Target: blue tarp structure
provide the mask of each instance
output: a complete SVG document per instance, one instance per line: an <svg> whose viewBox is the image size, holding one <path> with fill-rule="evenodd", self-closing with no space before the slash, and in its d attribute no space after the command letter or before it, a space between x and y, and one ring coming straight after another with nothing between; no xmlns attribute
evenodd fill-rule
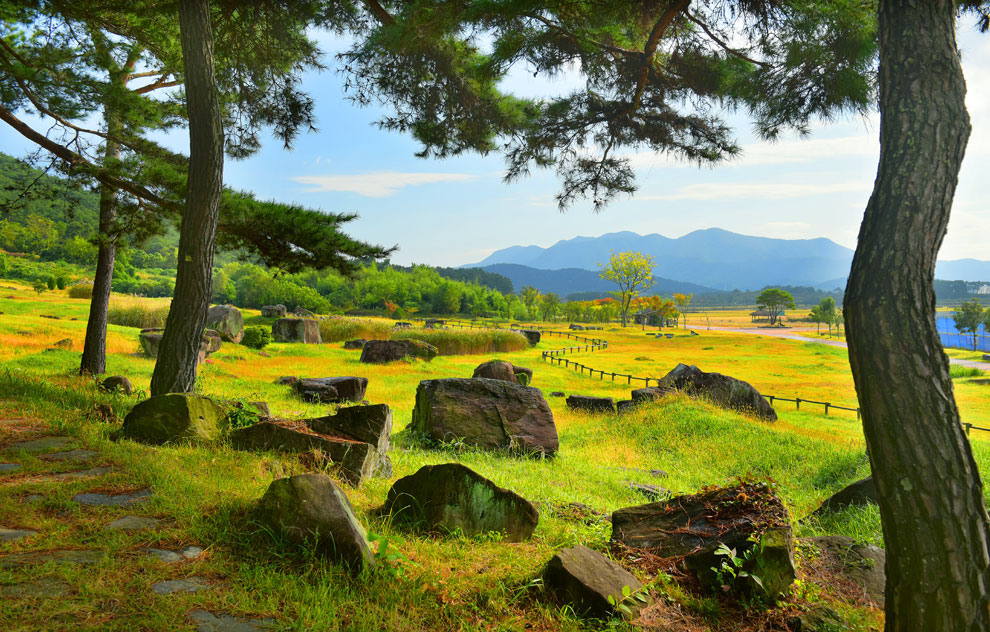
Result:
<svg viewBox="0 0 990 632"><path fill-rule="evenodd" d="M936 323L943 347L948 348L957 348L971 350L973 349L973 336L968 333L960 333L955 327L954 320L950 317L938 317ZM990 332L986 331L982 324L978 331L976 349L986 352L990 352Z"/></svg>

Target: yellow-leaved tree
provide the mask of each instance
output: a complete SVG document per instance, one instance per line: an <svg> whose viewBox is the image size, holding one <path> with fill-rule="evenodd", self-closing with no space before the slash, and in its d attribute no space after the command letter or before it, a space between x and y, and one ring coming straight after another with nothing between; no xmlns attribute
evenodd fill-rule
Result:
<svg viewBox="0 0 990 632"><path fill-rule="evenodd" d="M627 325L628 313L632 300L645 290L653 285L653 270L655 266L655 261L653 257L639 252L631 251L617 253L613 251L607 264L598 264L601 269L600 278L616 283L619 289L615 294L619 301L620 314L623 328Z"/></svg>

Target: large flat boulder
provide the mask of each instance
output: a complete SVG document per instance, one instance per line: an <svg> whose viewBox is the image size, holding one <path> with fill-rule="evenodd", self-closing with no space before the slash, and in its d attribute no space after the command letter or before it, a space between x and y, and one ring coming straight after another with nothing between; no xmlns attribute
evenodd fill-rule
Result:
<svg viewBox="0 0 990 632"><path fill-rule="evenodd" d="M207 327L217 331L223 340L229 342L238 343L242 340L244 333L244 322L242 314L239 309L230 304L214 306L210 307L207 314Z"/></svg>
<svg viewBox="0 0 990 632"><path fill-rule="evenodd" d="M610 397L601 397L581 395L569 395L566 400L567 407L573 410L577 410L595 413L616 413L617 411L614 400Z"/></svg>
<svg viewBox="0 0 990 632"><path fill-rule="evenodd" d="M272 324L272 334L275 342L286 343L295 343L318 344L322 342L318 321L304 318L280 318Z"/></svg>
<svg viewBox="0 0 990 632"><path fill-rule="evenodd" d="M463 440L466 444L488 449L552 455L558 451L559 443L552 413L540 390L500 380L477 378L471 379L449 378L421 381L417 389L415 406L412 416L411 429L437 441Z"/></svg>
<svg viewBox="0 0 990 632"><path fill-rule="evenodd" d="M314 431L323 434L343 437L367 443L374 447L373 475L387 477L392 476L392 465L390 459L393 416L390 406L383 404L346 407L341 408L333 415L307 420L306 424Z"/></svg>
<svg viewBox="0 0 990 632"><path fill-rule="evenodd" d="M632 548L649 549L652 554L667 558L679 558L683 569L693 574L704 587L719 588L719 578L715 572L726 560L726 556L717 553L722 545L736 552L737 557L746 559L743 569L760 577L766 595L774 600L788 589L796 577L793 540L788 513L782 502L765 483L747 482L659 502L620 509L612 514L612 540ZM746 590L759 590L754 582Z"/></svg>
<svg viewBox="0 0 990 632"><path fill-rule="evenodd" d="M824 501L820 507L813 512L812 516L820 516L827 513L838 511L850 506L863 506L869 504L877 504L877 491L872 476L868 476L847 486Z"/></svg>
<svg viewBox="0 0 990 632"><path fill-rule="evenodd" d="M382 512L391 515L393 522L419 527L428 531L459 532L468 536L491 532L501 533L507 541L517 542L529 539L537 525L540 515L534 505L514 492L500 487L463 465L457 462L423 467L414 474L400 479L389 490Z"/></svg>
<svg viewBox="0 0 990 632"><path fill-rule="evenodd" d="M702 372L697 366L679 364L661 380L662 387L677 389L693 397L700 397L708 400L717 405L755 415L774 422L777 418L776 413L767 400L749 383L723 374Z"/></svg>
<svg viewBox="0 0 990 632"><path fill-rule="evenodd" d="M261 316L267 318L276 318L274 319L284 318L287 314L287 310L286 305L278 304L276 305L267 305L261 307Z"/></svg>
<svg viewBox="0 0 990 632"><path fill-rule="evenodd" d="M345 377L303 378L293 383L293 388L301 397L305 401L319 403L359 402L363 400L368 383L368 378L347 376Z"/></svg>
<svg viewBox="0 0 990 632"><path fill-rule="evenodd" d="M374 563L374 556L370 548L365 530L357 518L348 498L326 475L312 473L293 476L273 481L259 503L255 513L260 523L284 533L288 539L300 545L314 542L318 553L349 568L355 574Z"/></svg>
<svg viewBox="0 0 990 632"><path fill-rule="evenodd" d="M208 442L217 440L226 427L226 413L210 399L189 393L173 393L149 398L137 404L125 418L122 429L122 436L141 442L156 445L181 442Z"/></svg>
<svg viewBox="0 0 990 632"><path fill-rule="evenodd" d="M630 611L628 616L634 618L644 603L633 596L644 587L632 574L600 553L581 545L559 550L548 563L542 575L544 589L554 596L561 604L571 606L577 615L603 619L617 614L616 605L621 604Z"/></svg>
<svg viewBox="0 0 990 632"><path fill-rule="evenodd" d="M329 459L331 464L338 469L340 477L352 486L359 486L373 474L376 462L375 447L368 443L347 438L320 434L313 431L303 422L285 422L263 421L246 427L232 430L229 435L231 446L236 449L250 451L272 451L288 453L303 453L318 450Z"/></svg>
<svg viewBox="0 0 990 632"><path fill-rule="evenodd" d="M387 363L412 358L417 358L429 361L439 355L437 348L423 341L408 339L400 340L368 340L363 347L360 361L366 363Z"/></svg>

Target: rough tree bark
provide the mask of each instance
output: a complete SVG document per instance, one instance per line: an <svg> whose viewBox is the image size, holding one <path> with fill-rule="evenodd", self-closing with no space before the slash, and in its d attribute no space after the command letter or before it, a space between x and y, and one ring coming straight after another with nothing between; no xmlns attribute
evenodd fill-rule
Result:
<svg viewBox="0 0 990 632"><path fill-rule="evenodd" d="M152 396L175 392L192 392L195 387L197 360L211 294L213 260L223 173L223 132L214 71L213 42L208 0L179 0L179 23L185 73L185 85L189 120L190 154L186 203L181 225L175 290L150 388Z"/></svg>
<svg viewBox="0 0 990 632"><path fill-rule="evenodd" d="M948 363L935 328L934 268L937 254L946 231L958 174L971 128L964 101L965 85L955 41L955 3L951 0L879 0L881 151L875 187L865 212L846 295L844 309L851 365L862 410L867 445L876 485L887 551L886 629L892 631L990 630L990 529L980 476L954 401Z"/></svg>

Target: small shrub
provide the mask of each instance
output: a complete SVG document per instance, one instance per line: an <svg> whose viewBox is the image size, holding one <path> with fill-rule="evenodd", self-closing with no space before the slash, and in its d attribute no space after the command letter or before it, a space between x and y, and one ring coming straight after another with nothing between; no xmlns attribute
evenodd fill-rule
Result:
<svg viewBox="0 0 990 632"><path fill-rule="evenodd" d="M64 290L66 287L66 281L65 277L61 275L55 278L56 287L60 290Z"/></svg>
<svg viewBox="0 0 990 632"><path fill-rule="evenodd" d="M273 339L271 331L268 328L260 326L251 326L245 328L242 340L243 345L253 349L262 349L271 343Z"/></svg>
<svg viewBox="0 0 990 632"><path fill-rule="evenodd" d="M32 287L39 295L44 292L47 288L46 282L41 279L37 279L33 282Z"/></svg>
<svg viewBox="0 0 990 632"><path fill-rule="evenodd" d="M46 281L47 288L51 291L55 290L57 286L57 279L53 276L49 276Z"/></svg>
<svg viewBox="0 0 990 632"><path fill-rule="evenodd" d="M117 325L141 328L159 328L164 327L169 309L169 304L160 302L130 301L118 301L110 305L108 316L108 323Z"/></svg>
<svg viewBox="0 0 990 632"><path fill-rule="evenodd" d="M89 283L79 283L68 288L68 295L70 298L81 299L91 299L93 292L93 284Z"/></svg>
<svg viewBox="0 0 990 632"><path fill-rule="evenodd" d="M980 377L984 375L984 371L978 368L952 364L954 365L950 365L950 378L959 378Z"/></svg>
<svg viewBox="0 0 990 632"><path fill-rule="evenodd" d="M321 339L326 343L339 342L359 338L381 340L389 339L394 329L394 325L388 321L352 318L331 318L320 322Z"/></svg>

